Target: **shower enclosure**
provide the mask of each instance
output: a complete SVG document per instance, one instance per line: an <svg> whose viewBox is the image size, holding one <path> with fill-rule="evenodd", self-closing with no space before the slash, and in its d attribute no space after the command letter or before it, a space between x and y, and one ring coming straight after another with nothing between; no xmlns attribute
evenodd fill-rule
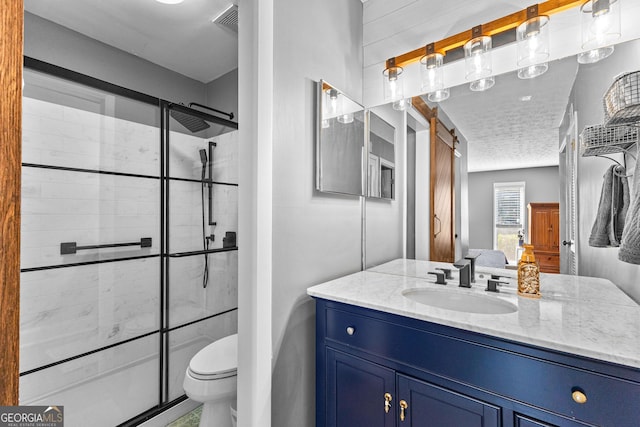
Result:
<svg viewBox="0 0 640 427"><path fill-rule="evenodd" d="M218 112L171 103L26 57L24 74L21 260L20 405L63 405L67 427L131 425L185 399L181 384L190 358L208 343L237 331L237 124Z"/></svg>

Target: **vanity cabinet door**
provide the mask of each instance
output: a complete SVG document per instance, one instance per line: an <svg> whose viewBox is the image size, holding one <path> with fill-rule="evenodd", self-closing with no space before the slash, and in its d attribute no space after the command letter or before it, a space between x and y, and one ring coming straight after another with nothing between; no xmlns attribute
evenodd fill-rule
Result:
<svg viewBox="0 0 640 427"><path fill-rule="evenodd" d="M399 412L399 427L433 427L448 426L487 427L500 426L500 408L447 389L410 377L398 374L398 403L396 408ZM403 411L400 407L401 401L407 402L403 420Z"/></svg>
<svg viewBox="0 0 640 427"><path fill-rule="evenodd" d="M395 382L395 371L365 360L335 350L327 346L326 352L327 358L326 374L327 388L326 394L327 414L327 427L394 427L396 411ZM385 396L391 400L387 406Z"/></svg>

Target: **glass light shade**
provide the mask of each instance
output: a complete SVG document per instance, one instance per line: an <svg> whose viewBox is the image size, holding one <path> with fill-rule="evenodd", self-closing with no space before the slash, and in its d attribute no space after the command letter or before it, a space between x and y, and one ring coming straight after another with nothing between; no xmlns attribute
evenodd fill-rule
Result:
<svg viewBox="0 0 640 427"><path fill-rule="evenodd" d="M579 53L577 59L578 62L582 64L588 64L595 63L611 55L614 51L614 46L612 45L606 47L595 49Z"/></svg>
<svg viewBox="0 0 640 427"><path fill-rule="evenodd" d="M394 102L404 99L403 82L403 67L391 67L383 70L383 86L384 100L387 102Z"/></svg>
<svg viewBox="0 0 640 427"><path fill-rule="evenodd" d="M404 111L407 107L407 106L411 104L411 100L406 98L404 98L393 102L392 107L395 110L400 111Z"/></svg>
<svg viewBox="0 0 640 427"><path fill-rule="evenodd" d="M344 124L352 123L354 120L354 114L352 113L345 113L337 116L337 121Z"/></svg>
<svg viewBox="0 0 640 427"><path fill-rule="evenodd" d="M441 90L444 88L443 70L443 63L444 55L440 53L431 53L433 54L426 55L421 58L421 79L422 83L421 88L423 92L429 93Z"/></svg>
<svg viewBox="0 0 640 427"><path fill-rule="evenodd" d="M465 59L465 78L468 80L476 80L483 79L490 76L492 72L492 63L491 52L492 44L491 37L487 36L480 36L470 40L464 45Z"/></svg>
<svg viewBox="0 0 640 427"><path fill-rule="evenodd" d="M546 16L536 16L524 22L518 26L516 30L517 44L517 53L518 77L522 79L534 78L542 74L547 71L548 67L547 61L549 57L549 18Z"/></svg>
<svg viewBox="0 0 640 427"><path fill-rule="evenodd" d="M338 115L338 100L339 92L335 89L332 88L325 91L326 96L325 109L326 107L325 115L328 117L334 117Z"/></svg>
<svg viewBox="0 0 640 427"><path fill-rule="evenodd" d="M620 4L621 0L590 0L583 4L580 9L582 33L582 49L586 51L597 50L609 46L621 37L621 21ZM606 55L597 60L603 59L614 51L603 50L598 52L590 53L591 57Z"/></svg>
<svg viewBox="0 0 640 427"><path fill-rule="evenodd" d="M484 91L489 89L494 86L495 82L495 78L492 76L489 77L477 80L474 81L470 83L470 90L475 91Z"/></svg>
<svg viewBox="0 0 640 427"><path fill-rule="evenodd" d="M434 102L440 102L445 100L449 98L450 94L450 92L449 88L444 88L446 89L443 89L428 93L427 97L429 101Z"/></svg>

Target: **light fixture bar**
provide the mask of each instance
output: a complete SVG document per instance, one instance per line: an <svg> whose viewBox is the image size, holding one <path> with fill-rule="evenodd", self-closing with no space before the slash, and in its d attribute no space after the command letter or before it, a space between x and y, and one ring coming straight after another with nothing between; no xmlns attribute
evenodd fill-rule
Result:
<svg viewBox="0 0 640 427"><path fill-rule="evenodd" d="M523 22L527 20L527 8L484 24L482 24L482 31L483 35L491 36L505 32L514 29ZM562 12L582 5L586 0L549 0L537 5L539 15L550 15ZM434 42L434 51L445 53L462 46L473 37L472 30L468 30ZM425 50L424 45L419 48L395 57L395 66L402 67L418 61L424 56Z"/></svg>

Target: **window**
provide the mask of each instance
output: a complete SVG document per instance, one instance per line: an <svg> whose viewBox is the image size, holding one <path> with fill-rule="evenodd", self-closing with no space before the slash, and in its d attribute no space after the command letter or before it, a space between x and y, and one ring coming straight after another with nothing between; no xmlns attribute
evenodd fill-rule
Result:
<svg viewBox="0 0 640 427"><path fill-rule="evenodd" d="M504 183L494 183L494 249L503 251L508 259L509 263L516 263L517 259L517 251L519 238L524 232L524 214L525 182L506 182Z"/></svg>

